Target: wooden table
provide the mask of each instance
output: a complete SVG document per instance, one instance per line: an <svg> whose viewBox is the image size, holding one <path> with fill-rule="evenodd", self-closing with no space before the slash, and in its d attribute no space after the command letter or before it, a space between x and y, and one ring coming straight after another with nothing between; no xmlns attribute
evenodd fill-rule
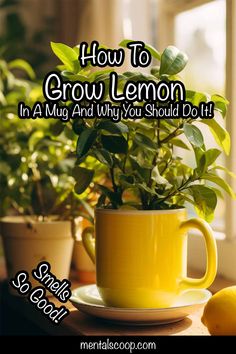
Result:
<svg viewBox="0 0 236 354"><path fill-rule="evenodd" d="M122 336L126 335L145 336L176 335L207 335L209 334L206 328L202 324L200 319L202 314L202 310L194 314L183 320L173 324L157 326L124 326L113 324L86 315L75 309L69 302L65 306L70 310L70 314L61 322L59 326L54 325L37 310L26 300L20 297L10 295L7 289L7 284L5 283L2 287L2 306L5 308L5 312L11 310L14 316L18 315L22 318L19 323L26 321L35 325L45 334L54 335L61 335L112 336ZM52 301L58 306L63 305L56 299L50 296L50 301ZM73 288L79 286L77 282L73 281Z"/></svg>
<svg viewBox="0 0 236 354"><path fill-rule="evenodd" d="M181 335L185 336L192 335L209 335L208 331L201 321L202 310L197 312L181 321L174 324L155 326L124 326L112 324L86 315L80 312L76 309L69 302L65 305L70 311L70 315L63 320L58 327L53 325L48 319L44 318L40 312L34 309L32 305L26 300L21 297L9 295L6 282L6 269L3 257L0 257L0 334L1 332L1 326L4 326L4 321L11 325L12 317L15 324L14 334L21 334L22 327L27 327L23 334L28 334L27 330L31 331L32 327L34 326L33 334L38 334L61 335L80 335L111 336L115 335L122 336L126 335L147 336L176 335ZM210 288L210 290L214 293L225 287L233 285L231 281L218 276ZM72 290L80 285L75 277L76 273L71 272ZM189 275L195 278L202 276L198 271L191 270ZM58 306L63 305L56 299L50 296L50 301L52 301ZM3 317L5 313L5 320Z"/></svg>

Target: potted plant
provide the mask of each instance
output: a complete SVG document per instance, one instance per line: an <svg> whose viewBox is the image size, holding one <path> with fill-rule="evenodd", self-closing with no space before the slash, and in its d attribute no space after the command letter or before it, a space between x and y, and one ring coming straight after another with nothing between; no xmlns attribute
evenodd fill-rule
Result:
<svg viewBox="0 0 236 354"><path fill-rule="evenodd" d="M92 157L105 167L109 176L109 183L97 185L100 195L96 208L95 216L97 287L105 303L112 306L129 307L157 307L170 306L177 293L190 287L195 288L208 287L214 279L216 272L216 246L212 232L206 221L211 222L214 216L214 211L222 190L235 199L235 194L224 178L220 177L220 172L230 173L225 167L218 164L216 159L223 153L230 154L230 135L216 118L198 120L191 117L185 119L123 119L120 123L115 123L108 119L78 119L73 121L73 132L78 135L76 148L77 164L73 172L76 183L75 189L79 194L84 192L96 176L96 170L84 168L84 163ZM150 73L146 74L135 71L120 74L118 87L122 89L127 81L151 80L155 82L181 79L177 76L184 68L187 62L187 56L172 45L168 47L161 53L152 47L147 46L154 59L158 61L159 65L151 68ZM190 227L198 228L205 236L208 255L208 264L205 276L198 280L186 277L186 242L185 233ZM102 80L109 86L109 72L95 72L88 67L82 69L76 61L80 47L71 48L63 44L53 44L52 48L63 64L59 68L65 80L94 81ZM201 102L213 101L217 112L224 118L226 114L228 101L218 94L210 95L204 92L197 92L186 89L186 100L197 106ZM88 228L83 235L84 244L92 260L95 261L95 247L92 228ZM208 127L219 148L208 148L201 129L203 125ZM176 148L191 150L193 166L188 165L181 157ZM201 220L196 218L186 221L186 205L192 204ZM103 101L109 101L108 89ZM122 41L121 46L126 47L129 41ZM187 143L182 140L183 136L187 137Z"/></svg>
<svg viewBox="0 0 236 354"><path fill-rule="evenodd" d="M221 196L221 190L227 192L233 198L235 194L225 180L220 177L220 171L233 175L225 167L218 164L217 159L224 152L227 156L230 152L230 135L218 121L216 117L212 119L195 119L190 117L186 119L125 119L121 122L117 123L107 119L89 118L73 119L72 127L74 134L78 136L76 143L77 162L73 172L73 176L77 182L74 190L79 194L83 193L92 181L96 183L96 169L84 169L84 163L89 159L96 159L98 163L103 165L107 173L106 185L96 184L100 194L97 207L118 209L127 205L144 210L160 210L178 207L189 203L194 206L197 214L209 222L213 220L214 211L217 203L217 197ZM148 46L154 60L159 60L160 65L151 67L149 75L136 71L123 73L118 76L118 87L122 88L128 80L136 81L149 80L156 82L163 80L180 80L179 74L187 64L187 56L176 48L172 46L166 48L161 55L155 48ZM80 80L89 82L103 80L108 88L109 73L115 69L94 71L89 67L81 68L79 64L75 66L75 60L78 56L79 46L72 48L60 43L52 43L52 50L64 64L57 67L61 72L62 77L72 81ZM228 101L220 95L194 91L186 89L186 101L196 105L202 102L212 101L215 105L215 111L225 118L227 109ZM175 147L192 151L195 167L188 166L176 152ZM219 148L208 148L201 129L202 124L208 127ZM133 41L125 40L120 45L126 47L128 43ZM103 100L109 100L108 89ZM182 139L183 135L188 139L186 144Z"/></svg>
<svg viewBox="0 0 236 354"><path fill-rule="evenodd" d="M77 236L75 227L76 219L79 215L85 216L92 221L86 201L91 193L89 189L81 198L74 192L74 185L75 181L71 174L75 159L74 150L74 141L75 135L70 129L59 122L48 124L47 120L39 119L32 121L19 119L17 115L17 106L19 101L24 101L31 105L42 97L41 86L35 79L34 71L29 64L21 59L18 59L8 63L3 60L0 61L0 113L1 117L0 148L0 181L1 201L0 205L1 225L6 262L9 277L13 277L18 271L25 270L29 272L36 267L39 262L44 260L50 263L54 274L59 278L68 278L74 241ZM23 69L30 79L21 79L12 72L16 69ZM89 167L92 162L88 162Z"/></svg>

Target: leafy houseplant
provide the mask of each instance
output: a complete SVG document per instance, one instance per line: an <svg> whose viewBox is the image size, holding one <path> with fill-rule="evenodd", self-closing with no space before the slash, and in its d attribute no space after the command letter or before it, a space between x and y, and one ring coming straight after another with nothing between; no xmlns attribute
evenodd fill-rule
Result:
<svg viewBox="0 0 236 354"><path fill-rule="evenodd" d="M87 159L93 158L106 168L110 180L105 184L97 184L100 195L95 212L95 238L92 237L94 229L88 228L84 230L82 237L85 248L92 261L96 263L96 284L100 295L106 306L124 308L159 308L172 306L180 292L189 289L200 289L209 287L214 280L217 269L217 254L215 238L210 227L204 220L197 218L187 220L187 214L183 207L188 203L193 204L198 214L208 221L212 221L218 197L223 189L235 198L232 188L217 173L222 170L229 172L215 162L223 150L228 155L230 148L230 138L228 133L214 118L205 120L187 119L124 119L117 124L108 119L87 119L83 117L69 123L78 137L76 145L77 161L73 173L76 182L75 191L79 194L84 192L96 176L96 170L84 167ZM187 62L187 56L174 47L167 47L161 54L152 47L146 46L152 56L159 62L159 66L151 68L150 73L145 74L135 71L118 74L119 83L118 88L121 92L128 80L137 81L151 80L157 83L161 80L181 80L177 76L184 68ZM110 73L103 70L95 72L88 67L81 68L78 61L79 47L71 48L62 44L52 43L52 49L64 64L59 66L62 75L66 80L92 82L103 81L106 86L104 101L110 101L108 86L110 82ZM186 235L189 228L197 228L205 237L207 253L207 268L204 277L197 279L186 277L187 269ZM228 103L226 99L216 94L211 96L204 93L186 90L187 101L197 106L200 102L214 101L216 110L224 117ZM198 124L206 124L220 148L208 148ZM190 166L179 156L176 147L191 150L195 166ZM120 44L126 47L129 41L124 41ZM183 135L188 139L186 144L182 139ZM136 102L137 106L146 102Z"/></svg>
<svg viewBox="0 0 236 354"><path fill-rule="evenodd" d="M48 124L47 120L37 120L32 123L26 120L20 120L17 115L17 106L19 101L26 101L30 106L36 101L42 99L41 84L34 80L34 71L27 62L19 59L8 63L2 60L0 64L1 76L0 85L1 89L0 93L1 97L0 103L1 123L0 139L1 143L0 152L1 200L0 215L3 216L10 211L22 215L37 215L39 219L45 219L50 215L57 215L61 219L74 219L78 214L78 210L84 205L83 198L79 198L73 191L74 181L73 177L68 177L72 170L75 159L73 152L75 134L65 126L64 133L57 137L61 131L61 126L56 123ZM14 77L12 69L22 69L30 76L31 81ZM83 197L89 198L87 194ZM92 164L88 161L88 166Z"/></svg>
<svg viewBox="0 0 236 354"><path fill-rule="evenodd" d="M50 124L45 120L28 121L19 119L17 115L18 102L24 101L31 105L42 98L42 91L40 83L35 78L34 71L28 63L20 59L8 63L0 59L0 112L1 120L0 143L0 217L7 216L1 220L1 233L3 237L9 276L13 275L21 269L31 270L40 260L47 259L50 263L59 277L67 277L70 265L73 242L72 234L75 239L75 221L80 214L92 220L91 210L87 202L94 203L94 194L90 189L79 198L74 191L74 178L67 176L72 174L75 158L73 151L75 147L74 139L76 135L66 126L62 135L57 137L60 132L61 126L54 122ZM25 79L14 74L15 70L20 70L30 78ZM93 166L90 161L86 161L89 167Z"/></svg>
<svg viewBox="0 0 236 354"><path fill-rule="evenodd" d="M230 150L230 135L223 126L219 124L216 118L199 120L191 118L185 119L125 119L121 122L115 123L106 119L74 119L72 125L74 133L78 135L76 148L77 160L73 175L76 180L75 191L80 194L84 192L96 176L96 170L85 168L84 165L88 159L93 158L105 167L108 174L110 183L106 185L97 185L100 195L97 207L118 209L123 208L134 208L142 210L154 210L177 209L189 203L193 205L198 215L210 222L213 218L218 196L221 196L221 190L226 191L231 197L235 198L235 193L223 178L218 174L222 171L231 174L225 167L218 164L217 159L222 152L229 154ZM152 67L149 74L145 74L135 71L119 74L119 88L122 89L127 81L153 80L155 82L162 80L180 80L179 75L187 63L187 56L176 48L171 46L166 48L162 54L152 47L147 46L153 58L159 62L159 66ZM63 44L52 43L52 48L63 64L58 67L62 75L66 80L95 82L103 80L108 88L110 71L92 71L89 67L81 68L76 58L78 57L79 47L71 48ZM217 94L211 95L201 92L186 90L186 100L197 106L201 102L213 101L215 105L215 110L224 118L226 114L228 102L225 98ZM201 123L208 127L219 148L207 148L200 127ZM195 166L189 166L177 153L176 147L183 149L191 150ZM121 46L126 47L130 41L121 41ZM108 89L103 101L109 101ZM187 144L182 139L183 135L187 138Z"/></svg>

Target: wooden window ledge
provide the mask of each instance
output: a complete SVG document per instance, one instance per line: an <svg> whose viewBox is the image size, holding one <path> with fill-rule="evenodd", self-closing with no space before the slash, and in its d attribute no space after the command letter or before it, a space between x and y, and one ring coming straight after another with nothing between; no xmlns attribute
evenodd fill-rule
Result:
<svg viewBox="0 0 236 354"><path fill-rule="evenodd" d="M62 321L59 326L54 325L29 303L24 298L10 295L8 291L8 286L6 281L1 283L1 307L4 309L5 317L12 312L15 321L15 317L19 317L19 327L27 322L35 326L45 334L52 335L84 335L88 336L92 335L97 336L111 336L116 335L121 336L125 335L148 336L173 335L209 335L207 328L201 323L202 310L199 311L179 322L167 325L149 326L123 326L110 323L86 315L75 309L69 301L66 306L70 311L70 315ZM233 284L230 282L221 278L218 278L210 289L213 292L217 291L222 288ZM72 290L80 285L72 275ZM62 305L56 298L50 297L50 301L52 301L58 306ZM190 275L195 277L199 277L199 273L193 270ZM12 323L11 322L8 317L8 323ZM15 329L15 334L16 333L18 329Z"/></svg>

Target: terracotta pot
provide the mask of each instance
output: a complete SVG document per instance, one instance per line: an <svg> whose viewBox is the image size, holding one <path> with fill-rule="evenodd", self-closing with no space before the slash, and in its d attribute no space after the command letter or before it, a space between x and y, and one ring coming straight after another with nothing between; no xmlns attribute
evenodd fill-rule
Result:
<svg viewBox="0 0 236 354"><path fill-rule="evenodd" d="M51 266L51 271L59 280L68 279L74 241L71 234L71 223L68 221L47 221L41 222L28 217L6 217L1 219L0 224L0 232L3 238L4 250L7 268L8 277L12 279L19 270L26 270L31 276L31 272L41 261L47 261ZM41 284L30 277L33 286L38 286Z"/></svg>

